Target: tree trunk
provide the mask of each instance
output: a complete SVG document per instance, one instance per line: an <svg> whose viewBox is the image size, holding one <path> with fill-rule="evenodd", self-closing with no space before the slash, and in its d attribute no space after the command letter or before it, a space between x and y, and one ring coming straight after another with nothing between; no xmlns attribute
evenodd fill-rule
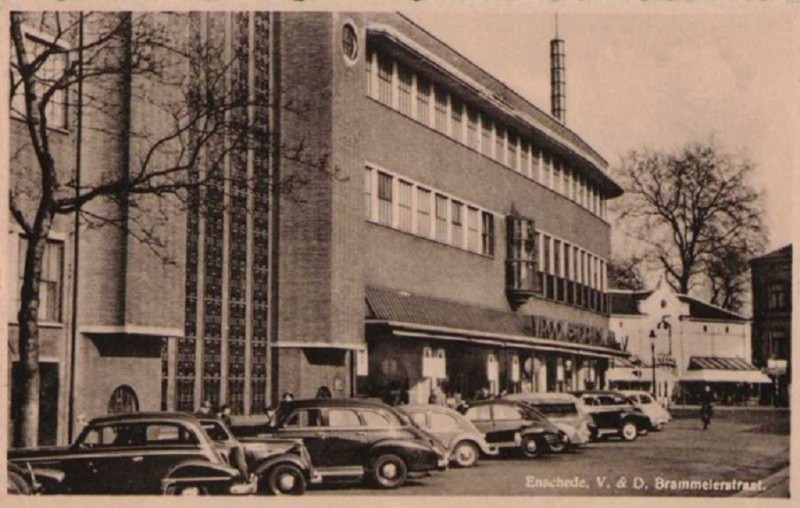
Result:
<svg viewBox="0 0 800 508"><path fill-rule="evenodd" d="M20 297L20 308L18 313L19 333L19 350L20 377L12 381L21 387L20 394L16 408L13 443L15 447L35 447L38 443L40 379L39 366L39 339L38 312L40 304L39 289L47 234L29 237L25 255L25 266L23 282Z"/></svg>

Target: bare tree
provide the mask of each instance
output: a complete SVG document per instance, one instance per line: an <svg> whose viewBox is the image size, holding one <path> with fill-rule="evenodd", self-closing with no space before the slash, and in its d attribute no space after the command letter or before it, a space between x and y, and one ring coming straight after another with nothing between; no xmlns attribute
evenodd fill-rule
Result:
<svg viewBox="0 0 800 508"><path fill-rule="evenodd" d="M644 257L635 254L625 257L614 257L609 264L608 269L608 274L609 284L612 288L637 291L645 288L645 280L643 270Z"/></svg>
<svg viewBox="0 0 800 508"><path fill-rule="evenodd" d="M619 223L626 235L646 245L646 257L664 270L665 278L674 290L687 294L704 290L711 293L714 303L737 310L743 291L741 261L762 250L766 237L760 193L749 182L755 165L748 160L725 152L712 141L689 144L673 154L646 149L631 151L623 160L616 173L626 193L615 205Z"/></svg>
<svg viewBox="0 0 800 508"><path fill-rule="evenodd" d="M228 76L247 65L245 57L211 29L202 37L192 27L194 13L11 13L11 115L19 121L12 125L13 154L10 196L11 214L27 239L18 313L20 366L21 400L15 413L14 446L36 446L39 415L39 293L46 242L58 217L79 215L83 227L116 227L149 247L165 261L171 261L157 228L175 214L176 207L203 206L202 195L229 189L277 193L296 197L294 191L312 178L335 176L324 153L310 154L301 140L275 151L282 157L297 162L300 170L289 173L279 181L263 181L264 176L228 175L220 169L227 154L252 148L255 139L270 139L265 117L273 106L265 96L231 88ZM76 177L74 161L61 156L53 138L66 117L74 128L74 118L65 114L68 94L79 97L86 122L81 130L122 139L121 165L80 180ZM279 108L302 116L304 105L282 99ZM138 113L130 109L136 103Z"/></svg>

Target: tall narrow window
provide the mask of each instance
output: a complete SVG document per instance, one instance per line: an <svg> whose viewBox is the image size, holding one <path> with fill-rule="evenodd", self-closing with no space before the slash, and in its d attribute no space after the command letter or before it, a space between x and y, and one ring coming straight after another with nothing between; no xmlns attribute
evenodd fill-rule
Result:
<svg viewBox="0 0 800 508"><path fill-rule="evenodd" d="M411 104L411 92L413 80L413 75L408 69L402 66L399 66L399 79L398 90L399 96L398 105L399 111L403 114L410 116L412 111Z"/></svg>
<svg viewBox="0 0 800 508"><path fill-rule="evenodd" d="M505 133L503 129L496 125L495 140L496 145L495 148L495 160L502 164L505 164Z"/></svg>
<svg viewBox="0 0 800 508"><path fill-rule="evenodd" d="M573 268L571 264L571 247L568 243L564 243L563 252L563 261L564 271L563 275L566 279L571 280L572 276Z"/></svg>
<svg viewBox="0 0 800 508"><path fill-rule="evenodd" d="M544 271L549 274L553 274L552 254L551 249L551 238L547 235L543 235L544 262Z"/></svg>
<svg viewBox="0 0 800 508"><path fill-rule="evenodd" d="M392 191L393 177L380 171L378 174L378 201L379 205L378 214L378 221L382 224L392 226L392 206L393 200Z"/></svg>
<svg viewBox="0 0 800 508"><path fill-rule="evenodd" d="M563 275L562 266L561 261L562 263L562 242L559 240L554 240L553 250L554 254L554 274L560 277L564 276Z"/></svg>
<svg viewBox="0 0 800 508"><path fill-rule="evenodd" d="M467 129L467 146L477 151L478 147L478 113L471 108L468 108L468 112L467 114L468 118Z"/></svg>
<svg viewBox="0 0 800 508"><path fill-rule="evenodd" d="M564 195L571 199L571 170L568 166L564 165L562 167L564 179Z"/></svg>
<svg viewBox="0 0 800 508"><path fill-rule="evenodd" d="M435 89L435 129L442 133L447 134L447 95L445 91L437 87Z"/></svg>
<svg viewBox="0 0 800 508"><path fill-rule="evenodd" d="M469 207L467 220L468 226L468 250L475 252L480 252L479 220L479 210L471 207Z"/></svg>
<svg viewBox="0 0 800 508"><path fill-rule="evenodd" d="M507 152L507 165L516 171L520 170L519 169L517 158L517 137L510 133L508 133Z"/></svg>
<svg viewBox="0 0 800 508"><path fill-rule="evenodd" d="M372 77L373 67L372 60L374 56L374 52L368 52L365 61L366 74L367 92L367 97L373 97L374 92L372 85Z"/></svg>
<svg viewBox="0 0 800 508"><path fill-rule="evenodd" d="M48 92L52 92L45 109L45 115L49 127L67 128L67 89L54 89L56 82L60 80L66 71L68 63L68 48L49 42L30 33L24 33L24 43L28 56L29 63L47 54L46 58L39 62L34 77L34 94L41 99ZM21 85L17 87L11 101L11 114L16 115L26 115L24 92ZM12 69L12 79L17 82L20 76Z"/></svg>
<svg viewBox="0 0 800 508"><path fill-rule="evenodd" d="M481 251L483 255L494 256L494 215L488 212L482 212L482 247Z"/></svg>
<svg viewBox="0 0 800 508"><path fill-rule="evenodd" d="M430 96L431 90L430 83L420 76L417 76L417 120L425 125L430 125L429 110Z"/></svg>
<svg viewBox="0 0 800 508"><path fill-rule="evenodd" d="M548 155L543 155L543 165L544 173L543 177L544 179L543 184L549 188L553 189L552 188L551 160Z"/></svg>
<svg viewBox="0 0 800 508"><path fill-rule="evenodd" d="M492 131L493 129L491 121L483 116L481 118L482 126L481 149L484 156L491 157L492 155Z"/></svg>
<svg viewBox="0 0 800 508"><path fill-rule="evenodd" d="M451 137L457 141L461 142L463 137L462 135L463 123L463 104L455 98L451 97Z"/></svg>
<svg viewBox="0 0 800 508"><path fill-rule="evenodd" d="M379 93L379 101L389 106L393 106L392 89L392 84L393 64L391 60L383 56L379 55L378 63Z"/></svg>
<svg viewBox="0 0 800 508"><path fill-rule="evenodd" d="M45 322L62 322L62 293L63 242L47 240L43 256L41 278L39 286L39 299L38 320ZM18 259L19 286L16 292L17 298L15 312L19 310L19 296L24 278L25 256L27 245L27 239L20 236Z"/></svg>
<svg viewBox="0 0 800 508"><path fill-rule="evenodd" d="M412 229L412 200L413 186L411 183L400 180L399 183L398 210L398 226L400 230L410 232Z"/></svg>
<svg viewBox="0 0 800 508"><path fill-rule="evenodd" d="M430 237L431 227L431 192L426 189L417 187L417 234L424 237Z"/></svg>
<svg viewBox="0 0 800 508"><path fill-rule="evenodd" d="M562 180L561 181L562 174L561 172L560 161L554 158L552 162L553 166L553 172L554 190L560 193L563 193Z"/></svg>
<svg viewBox="0 0 800 508"><path fill-rule="evenodd" d="M463 204L456 201L452 201L451 218L452 228L451 233L453 246L463 247L463 226L462 219Z"/></svg>
<svg viewBox="0 0 800 508"><path fill-rule="evenodd" d="M448 242L447 219L448 214L447 209L448 201L447 197L439 194L436 194L436 239L441 242Z"/></svg>
<svg viewBox="0 0 800 508"><path fill-rule="evenodd" d="M365 209L365 216L367 220L372 220L372 169L366 166L364 177L364 187Z"/></svg>
<svg viewBox="0 0 800 508"><path fill-rule="evenodd" d="M524 175L529 175L529 158L528 145L524 142L520 142L520 170Z"/></svg>

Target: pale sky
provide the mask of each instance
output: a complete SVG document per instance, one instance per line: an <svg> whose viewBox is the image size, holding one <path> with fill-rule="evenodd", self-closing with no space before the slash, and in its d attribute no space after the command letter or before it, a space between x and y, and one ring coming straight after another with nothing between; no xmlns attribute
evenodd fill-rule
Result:
<svg viewBox="0 0 800 508"><path fill-rule="evenodd" d="M675 148L690 140L706 140L712 135L725 149L745 155L757 164L756 187L764 190L771 249L792 242L792 173L798 170L798 134L800 130L800 5L778 4L778 8L701 11L697 8L617 10L612 12L602 8L560 9L559 34L566 44L567 90L567 124L615 166L623 154L636 147ZM412 11L406 15L549 113L550 109L549 42L554 32L554 10L540 10L533 12L466 12L462 9L445 13Z"/></svg>

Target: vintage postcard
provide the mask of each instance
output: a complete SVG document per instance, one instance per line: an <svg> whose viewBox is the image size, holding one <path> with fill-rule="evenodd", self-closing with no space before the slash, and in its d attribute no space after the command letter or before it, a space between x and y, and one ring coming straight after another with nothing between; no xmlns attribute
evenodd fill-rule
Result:
<svg viewBox="0 0 800 508"><path fill-rule="evenodd" d="M8 67L2 137L0 276L4 385L5 505L47 502L50 495L75 496L78 503L137 503L143 495L224 496L197 501L263 503L257 496L296 496L267 502L339 504L361 495L381 503L638 503L734 498L738 504L788 504L791 494L792 338L794 191L797 157L800 7L793 3L365 2L10 2L4 5L0 60Z"/></svg>

